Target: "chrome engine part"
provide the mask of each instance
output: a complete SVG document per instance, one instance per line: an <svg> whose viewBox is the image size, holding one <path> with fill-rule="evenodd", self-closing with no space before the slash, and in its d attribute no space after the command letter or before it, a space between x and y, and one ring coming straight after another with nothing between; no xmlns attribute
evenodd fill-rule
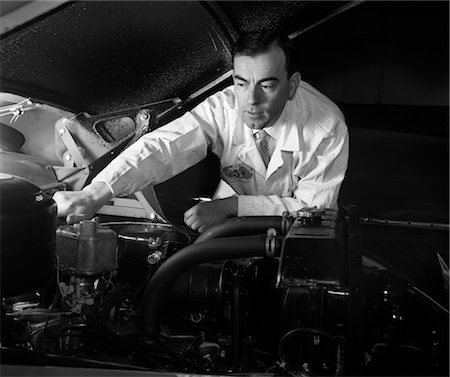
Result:
<svg viewBox="0 0 450 377"><path fill-rule="evenodd" d="M63 306L74 313L81 314L84 308L93 306L96 300L101 304L105 295L105 288L112 277L112 272L117 270L117 235L113 230L100 226L97 219L91 220L82 220L78 224L60 227L57 231L57 243L56 252L57 262L56 267L58 274L58 285ZM60 279L60 275L67 277L66 281Z"/></svg>
<svg viewBox="0 0 450 377"><path fill-rule="evenodd" d="M57 231L57 243L56 252L58 263L57 268L61 271L76 275L87 276L99 275L117 269L117 249L116 251L117 238L116 233L111 229L99 226L97 220L83 220L73 226L60 227Z"/></svg>

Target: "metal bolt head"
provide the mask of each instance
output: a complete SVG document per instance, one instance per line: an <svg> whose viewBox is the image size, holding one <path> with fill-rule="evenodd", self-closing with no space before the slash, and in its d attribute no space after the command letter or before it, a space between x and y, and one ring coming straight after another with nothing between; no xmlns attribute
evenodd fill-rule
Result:
<svg viewBox="0 0 450 377"><path fill-rule="evenodd" d="M144 112L140 114L140 118L141 120L145 120L149 119L149 114L145 112Z"/></svg>
<svg viewBox="0 0 450 377"><path fill-rule="evenodd" d="M162 258L162 252L158 250L153 252L147 256L147 262L149 265L153 265L158 263Z"/></svg>
<svg viewBox="0 0 450 377"><path fill-rule="evenodd" d="M147 245L150 249L154 249L160 246L162 242L162 241L161 237L157 236L155 237L149 237L147 241Z"/></svg>
<svg viewBox="0 0 450 377"><path fill-rule="evenodd" d="M277 235L277 232L275 228L268 228L267 231L267 236L269 237L273 237Z"/></svg>

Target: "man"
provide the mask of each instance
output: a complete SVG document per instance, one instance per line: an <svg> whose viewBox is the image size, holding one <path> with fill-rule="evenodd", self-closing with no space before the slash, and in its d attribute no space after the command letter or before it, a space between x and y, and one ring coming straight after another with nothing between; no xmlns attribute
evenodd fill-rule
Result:
<svg viewBox="0 0 450 377"><path fill-rule="evenodd" d="M132 194L149 184L154 185L167 180L203 159L209 147L220 159L222 180L213 201L200 203L185 212L184 218L186 225L201 232L229 217L255 215L280 215L285 211L294 211L310 206L336 208L339 190L347 168L348 152L348 134L343 115L331 101L301 79L294 62L294 55L289 41L272 33L263 31L245 34L237 41L233 53L234 85L213 95L178 119L144 136L119 156L87 186L80 192L59 192L54 195L60 217L76 212L90 217L112 197Z"/></svg>

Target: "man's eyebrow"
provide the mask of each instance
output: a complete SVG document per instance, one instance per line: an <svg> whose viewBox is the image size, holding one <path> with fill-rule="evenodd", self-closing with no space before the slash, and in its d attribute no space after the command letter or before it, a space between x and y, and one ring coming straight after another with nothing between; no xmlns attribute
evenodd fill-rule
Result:
<svg viewBox="0 0 450 377"><path fill-rule="evenodd" d="M239 80L247 82L247 80L242 77L238 75L234 75L234 78Z"/></svg>
<svg viewBox="0 0 450 377"><path fill-rule="evenodd" d="M258 81L258 83L261 83L269 81L278 81L280 80L276 77L266 77L268 78L264 78Z"/></svg>
<svg viewBox="0 0 450 377"><path fill-rule="evenodd" d="M278 81L280 80L276 77L266 77L268 78L264 78L258 81L258 83L261 83L269 81ZM246 82L249 81L239 75L235 75L234 78L242 81Z"/></svg>

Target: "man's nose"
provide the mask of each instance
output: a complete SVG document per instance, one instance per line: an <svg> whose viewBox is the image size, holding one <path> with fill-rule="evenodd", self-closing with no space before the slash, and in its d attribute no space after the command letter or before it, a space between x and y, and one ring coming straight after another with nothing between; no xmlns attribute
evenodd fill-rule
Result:
<svg viewBox="0 0 450 377"><path fill-rule="evenodd" d="M248 103L252 105L260 103L261 99L261 94L257 86L252 86L254 87L249 87L248 94Z"/></svg>

